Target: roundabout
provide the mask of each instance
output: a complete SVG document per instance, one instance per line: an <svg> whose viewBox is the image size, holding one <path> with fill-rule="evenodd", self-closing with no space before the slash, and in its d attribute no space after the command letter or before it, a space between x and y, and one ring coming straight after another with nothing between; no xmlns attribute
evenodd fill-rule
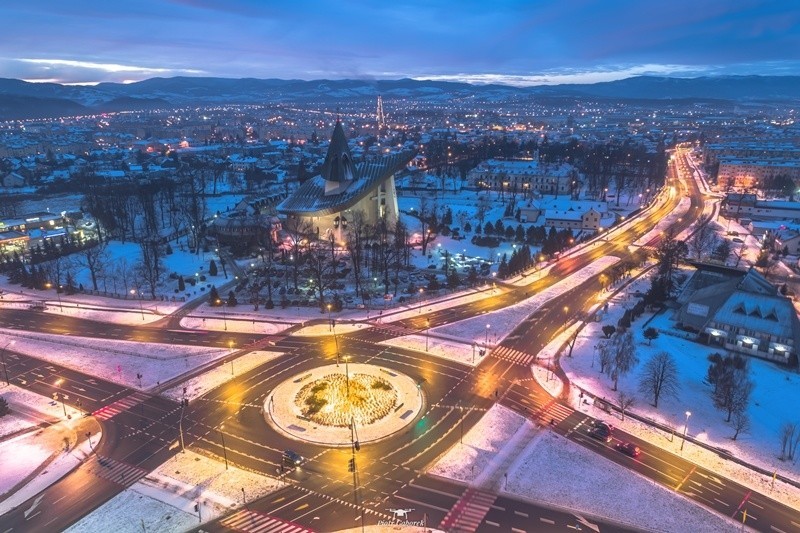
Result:
<svg viewBox="0 0 800 533"><path fill-rule="evenodd" d="M295 375L280 383L264 401L263 412L268 424L290 438L301 441L335 447L351 446L353 442L368 443L382 440L401 431L417 419L424 405L424 396L422 390L412 378L395 370L368 364L346 364L326 365Z"/></svg>

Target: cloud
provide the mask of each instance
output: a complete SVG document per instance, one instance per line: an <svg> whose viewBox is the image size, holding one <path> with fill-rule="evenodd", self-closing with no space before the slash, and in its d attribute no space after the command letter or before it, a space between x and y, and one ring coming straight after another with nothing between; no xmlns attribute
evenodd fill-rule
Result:
<svg viewBox="0 0 800 533"><path fill-rule="evenodd" d="M415 76L414 80L453 81L477 84L499 84L523 87L538 85L579 84L605 82L628 78L633 76L648 75L675 76L702 75L714 69L710 67L691 65L670 65L646 64L641 65L622 67L605 66L601 68L581 70L572 69L544 72L539 74L523 75L493 73L473 74L464 73L462 74Z"/></svg>
<svg viewBox="0 0 800 533"><path fill-rule="evenodd" d="M201 75L206 73L202 70L196 69L139 66L126 64L60 59L41 58L18 58L0 61L0 70L13 72L16 77L32 82L48 82L70 84L94 84L105 81L114 81L123 83L155 76Z"/></svg>

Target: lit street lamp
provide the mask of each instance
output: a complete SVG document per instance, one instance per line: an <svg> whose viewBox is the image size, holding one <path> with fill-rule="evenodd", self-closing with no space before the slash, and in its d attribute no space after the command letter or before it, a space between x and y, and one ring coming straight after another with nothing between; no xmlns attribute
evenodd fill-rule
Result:
<svg viewBox="0 0 800 533"><path fill-rule="evenodd" d="M142 320L146 319L145 318L143 312L142 300L141 293L138 289L131 289L129 293L135 297L138 292L139 297L140 311Z"/></svg>
<svg viewBox="0 0 800 533"><path fill-rule="evenodd" d="M230 362L231 364L231 375L234 376L234 361L232 358ZM233 353L233 341L231 340L228 342L231 353Z"/></svg>
<svg viewBox="0 0 800 533"><path fill-rule="evenodd" d="M58 400L60 395L60 400L62 404L62 407L64 412L64 416L67 417L67 414L64 401L64 395L62 391L59 395L59 392L55 392L54 395L54 399ZM59 378L55 383L55 386L60 388L60 387L63 382L63 378Z"/></svg>
<svg viewBox="0 0 800 533"><path fill-rule="evenodd" d="M488 346L488 336L490 327L490 323L486 325L485 336L485 346L489 347Z"/></svg>
<svg viewBox="0 0 800 533"><path fill-rule="evenodd" d="M691 412L686 410L685 414L686 416L682 442L680 450L682 451L683 450L686 439L687 432L688 428L688 422L690 415L691 417Z"/></svg>
<svg viewBox="0 0 800 533"><path fill-rule="evenodd" d="M5 378L7 385L10 385L7 369L7 365L5 359L5 351L17 341L11 339L0 352L0 357L2 360L3 369L4 369Z"/></svg>

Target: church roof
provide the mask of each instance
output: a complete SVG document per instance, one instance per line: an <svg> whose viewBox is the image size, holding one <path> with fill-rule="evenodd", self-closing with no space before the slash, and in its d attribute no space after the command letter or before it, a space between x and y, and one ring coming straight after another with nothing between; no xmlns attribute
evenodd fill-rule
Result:
<svg viewBox="0 0 800 533"><path fill-rule="evenodd" d="M356 176L355 168L352 155L348 145L341 121L337 120L331 139L326 157L322 167L320 175L327 181L338 182L352 181Z"/></svg>
<svg viewBox="0 0 800 533"><path fill-rule="evenodd" d="M378 185L403 168L415 155L415 150L404 150L375 160L353 165L353 180L342 184L335 194L326 194L326 179L324 174L317 175L303 183L292 195L277 206L277 210L282 213L306 216L324 216L342 211L354 205ZM331 145L335 144L332 138Z"/></svg>

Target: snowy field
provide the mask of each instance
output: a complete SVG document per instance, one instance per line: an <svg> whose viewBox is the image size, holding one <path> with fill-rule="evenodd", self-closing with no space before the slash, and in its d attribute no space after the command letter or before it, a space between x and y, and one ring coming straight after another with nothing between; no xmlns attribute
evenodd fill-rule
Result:
<svg viewBox="0 0 800 533"><path fill-rule="evenodd" d="M90 369L93 376L120 384L127 387L145 390L226 355L230 351L224 349L148 343L34 333L23 333L17 330L5 331L15 339L14 350L19 352L82 372ZM138 372L142 374L141 384L136 376Z"/></svg>
<svg viewBox="0 0 800 533"><path fill-rule="evenodd" d="M212 368L200 375L184 382L163 392L162 396L178 401L184 398L191 400L199 397L231 380L240 375L245 373L282 355L282 352L254 351L239 357L230 363L219 365ZM185 387L186 393L182 393Z"/></svg>
<svg viewBox="0 0 800 533"><path fill-rule="evenodd" d="M661 335L650 344L643 337L643 323L652 315L647 313L635 321L631 330L634 334L639 362L632 372L620 378L619 389L636 398L631 411L673 428L678 436L683 432L686 410L691 412L687 431L688 435L772 472L776 471L796 480L800 480L800 465L778 460L779 450L778 431L784 422L799 422L796 406L800 401L800 375L754 357L749 359L751 378L755 384L748 412L751 424L749 432L740 434L735 442L731 438L735 431L725 420L725 414L714 408L710 395L710 386L703 383L709 363L706 358L715 348L670 335L674 330L668 311L647 324L660 330ZM613 383L607 375L600 374L594 347L604 336L600 330L604 324L616 324L626 307L631 308L637 300L630 294L638 290L645 292L649 286L649 277L637 281L612 299L607 315L598 322L589 323L578 336L571 359L562 354L560 361L571 382L598 397L615 398L618 394L611 390ZM771 488L771 476L763 476L721 458L716 454L687 442L683 456L791 506L800 507L800 490L779 481ZM677 363L680 387L677 397L661 397L658 410L651 405L652 400L638 390L641 369L649 358L662 351L669 352ZM627 418L624 422L616 415L613 424L675 453L679 453L680 439ZM581 406L582 410L593 416L601 416L601 411L593 407ZM577 390L573 390L573 405L578 406Z"/></svg>
<svg viewBox="0 0 800 533"><path fill-rule="evenodd" d="M436 336L414 335L406 335L408 336L397 337L379 342L379 344L404 348L421 352L460 363L465 365L474 366L480 364L481 358L479 354L481 347L473 345L466 344L462 341L455 341L440 338Z"/></svg>
<svg viewBox="0 0 800 533"><path fill-rule="evenodd" d="M69 533L93 533L101 531L112 531L119 533L164 532L186 531L197 527L201 521L194 509L195 504L199 505L202 522L213 520L244 505L243 496L250 502L278 489L281 485L278 480L239 469L232 465L226 470L225 463L188 451L177 454L143 479L67 529ZM242 493L242 487L246 487L246 492Z"/></svg>
<svg viewBox="0 0 800 533"><path fill-rule="evenodd" d="M497 311L434 328L432 331L461 338L468 342L484 343L486 332L486 325L490 324L489 335L489 344L496 344L513 331L520 323L550 300L582 283L618 262L619 258L612 256L606 256L529 298L519 303Z"/></svg>
<svg viewBox="0 0 800 533"><path fill-rule="evenodd" d="M66 475L88 458L93 449L87 441L76 447L76 432L82 432L87 429L93 430L91 439L95 445L102 436L99 426L94 420L79 419L73 421L32 434L5 442L0 445L0 462L3 466L3 474L0 478L0 494L5 493L18 483L32 475L38 469L46 467L22 487L0 503L0 515L4 514L42 491ZM70 448L66 453L64 449L65 439L70 442Z"/></svg>
<svg viewBox="0 0 800 533"><path fill-rule="evenodd" d="M507 493L557 507L568 507L576 511L610 519L636 528L659 531L726 532L738 527L734 522L718 516L624 468L544 429L535 431L531 422L497 404L464 437L463 444L457 444L428 472L490 489L502 489ZM513 437L526 434L520 453L514 457L520 445ZM499 481L508 473L507 487Z"/></svg>

